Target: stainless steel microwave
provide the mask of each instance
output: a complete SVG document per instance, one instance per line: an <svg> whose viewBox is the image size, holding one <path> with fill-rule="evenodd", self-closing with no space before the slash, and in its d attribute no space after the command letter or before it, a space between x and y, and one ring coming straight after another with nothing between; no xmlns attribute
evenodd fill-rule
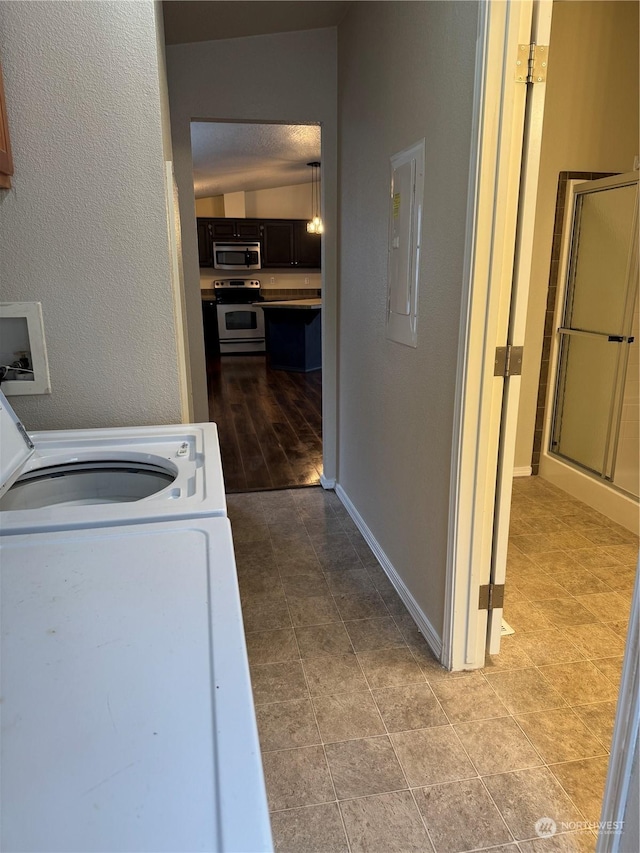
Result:
<svg viewBox="0 0 640 853"><path fill-rule="evenodd" d="M261 255L259 242L244 242L240 243L220 242L213 243L213 265L215 269L226 270L254 270L261 269Z"/></svg>

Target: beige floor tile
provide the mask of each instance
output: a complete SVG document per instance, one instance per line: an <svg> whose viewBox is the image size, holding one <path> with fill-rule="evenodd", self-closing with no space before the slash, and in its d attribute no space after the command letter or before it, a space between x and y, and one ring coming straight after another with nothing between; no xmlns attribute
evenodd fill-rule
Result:
<svg viewBox="0 0 640 853"><path fill-rule="evenodd" d="M429 685L424 682L400 687L378 689L371 691L387 728L389 732L396 732L446 725L448 721L438 701Z"/></svg>
<svg viewBox="0 0 640 853"><path fill-rule="evenodd" d="M424 682L425 678L420 668L416 662L409 648L390 648L364 652L359 652L357 656L371 688L378 688L392 686L399 686L417 682Z"/></svg>
<svg viewBox="0 0 640 853"><path fill-rule="evenodd" d="M411 787L420 787L448 781L456 781L477 776L476 772L454 731L449 725L431 728L392 734L391 739Z"/></svg>
<svg viewBox="0 0 640 853"><path fill-rule="evenodd" d="M511 716L497 719L478 721L457 724L453 727L480 775L485 775L529 768L543 764L541 757Z"/></svg>
<svg viewBox="0 0 640 853"><path fill-rule="evenodd" d="M417 635L418 639L408 643L413 656L426 678L430 682L456 680L462 678L481 678L483 673L479 670L450 672L442 666L433 654L421 635Z"/></svg>
<svg viewBox="0 0 640 853"><path fill-rule="evenodd" d="M327 694L351 692L362 692L367 690L368 686L358 661L355 655L328 655L319 657L306 659L303 664L310 691L312 696Z"/></svg>
<svg viewBox="0 0 640 853"><path fill-rule="evenodd" d="M271 824L275 853L348 853L348 846L341 817L337 803L329 803L322 805L311 806L271 813Z"/></svg>
<svg viewBox="0 0 640 853"><path fill-rule="evenodd" d="M573 710L604 745L609 749L611 745L617 701L609 701L579 706L575 706Z"/></svg>
<svg viewBox="0 0 640 853"><path fill-rule="evenodd" d="M301 663L296 661L257 665L251 668L251 678L255 705L275 702L281 702L298 698L308 698L308 690Z"/></svg>
<svg viewBox="0 0 640 853"><path fill-rule="evenodd" d="M531 668L501 673L489 673L486 677L493 688L503 701L509 712L513 714L544 710L564 706L563 697L545 681L538 668Z"/></svg>
<svg viewBox="0 0 640 853"><path fill-rule="evenodd" d="M524 646L519 645L516 639L516 635L502 637L501 641L499 654L486 657L484 671L486 673L531 667L534 663L527 653ZM526 637L531 635L525 634L519 636Z"/></svg>
<svg viewBox="0 0 640 853"><path fill-rule="evenodd" d="M610 591L606 583L594 574L582 567L573 570L557 571L553 575L556 583L568 593L572 595L578 595L588 593L593 593L606 592Z"/></svg>
<svg viewBox="0 0 640 853"><path fill-rule="evenodd" d="M304 659L326 655L338 655L353 654L353 647L343 624L337 622L321 625L295 628L295 633L300 651L300 655Z"/></svg>
<svg viewBox="0 0 640 853"><path fill-rule="evenodd" d="M293 629L289 628L272 631L266 631L251 633L246 635L247 650L250 663L254 665L294 660L300 657Z"/></svg>
<svg viewBox="0 0 640 853"><path fill-rule="evenodd" d="M562 823L582 820L581 814L573 804L548 768L542 767L484 777L484 782L511 831L517 840L538 837L534 826L541 817L551 818L558 826Z"/></svg>
<svg viewBox="0 0 640 853"><path fill-rule="evenodd" d="M371 694L368 690L361 693L346 693L318 696L313 699L317 720L323 742L328 743L385 734L385 727Z"/></svg>
<svg viewBox="0 0 640 853"><path fill-rule="evenodd" d="M437 853L454 853L488 847L512 841L512 836L505 823L480 779L472 779L423 788L415 792L416 801L424 819L435 849Z"/></svg>
<svg viewBox="0 0 640 853"><path fill-rule="evenodd" d="M283 589L279 574L275 571L247 571L239 575L238 582L242 600L253 604L252 597L265 594L265 600L277 600L283 597Z"/></svg>
<svg viewBox="0 0 640 853"><path fill-rule="evenodd" d="M288 600L293 599L313 597L327 597L330 593L329 587L324 576L310 577L302 575L294 575L283 578L282 583L284 592Z"/></svg>
<svg viewBox="0 0 640 853"><path fill-rule="evenodd" d="M263 764L269 807L271 811L334 801L335 795L328 768L323 747L319 746L311 746L302 748L263 753Z"/></svg>
<svg viewBox="0 0 640 853"><path fill-rule="evenodd" d="M605 546L604 551L622 565L626 565L635 567L637 564L639 552L637 540L634 544L617 545Z"/></svg>
<svg viewBox="0 0 640 853"><path fill-rule="evenodd" d="M256 716L260 738L261 750L268 751L313 745L321 742L312 705L308 698L299 700L280 702L256 706Z"/></svg>
<svg viewBox="0 0 640 853"><path fill-rule="evenodd" d="M421 645L425 643L424 637L412 616L406 610L404 614L394 614L394 620L405 640L410 645Z"/></svg>
<svg viewBox="0 0 640 853"><path fill-rule="evenodd" d="M255 605L247 606L243 606L242 611L244 626L246 633L259 631L274 630L290 627L292 624L288 606L285 600L283 600L267 606Z"/></svg>
<svg viewBox="0 0 640 853"><path fill-rule="evenodd" d="M406 790L352 800L347 800L340 803L340 809L343 816L352 853L422 853L432 853L433 848L427 834L412 795Z"/></svg>
<svg viewBox="0 0 640 853"><path fill-rule="evenodd" d="M600 622L608 622L625 619L628 619L630 606L629 600L615 592L609 592L607 593L600 593L583 595L577 596L577 601L597 617Z"/></svg>
<svg viewBox="0 0 640 853"><path fill-rule="evenodd" d="M339 800L399 790L408 787L405 778L389 738L384 736L327 744L325 750L333 781Z"/></svg>
<svg viewBox="0 0 640 853"><path fill-rule="evenodd" d="M321 538L313 537L313 547L323 569L328 572L363 568L360 559L347 534L343 532L326 536Z"/></svg>
<svg viewBox="0 0 640 853"><path fill-rule="evenodd" d="M605 624L595 624L567 627L563 632L564 636L588 658L616 656L623 654L625 645L624 640L617 635Z"/></svg>
<svg viewBox="0 0 640 853"><path fill-rule="evenodd" d="M345 627L351 639L355 651L366 651L387 648L401 647L405 645L404 639L392 617L388 617L350 621L346 621Z"/></svg>
<svg viewBox="0 0 640 853"><path fill-rule="evenodd" d="M619 689L621 679L623 660L622 656L608 658L596 659L592 661L597 668L601 672Z"/></svg>
<svg viewBox="0 0 640 853"><path fill-rule="evenodd" d="M611 566L597 567L590 570L593 575L603 582L612 590L616 590L623 589L627 591L633 588L637 568L618 565Z"/></svg>
<svg viewBox="0 0 640 853"><path fill-rule="evenodd" d="M584 654L573 644L568 639L567 629L561 630L552 628L546 631L533 632L514 635L513 640L516 645L525 651L534 664L539 665L579 660L584 658ZM594 626L585 626L589 629Z"/></svg>
<svg viewBox="0 0 640 853"><path fill-rule="evenodd" d="M556 572L568 571L580 566L581 564L573 555L564 551L558 550L556 551L548 551L536 554L534 560L535 564L548 571L555 577Z"/></svg>
<svg viewBox="0 0 640 853"><path fill-rule="evenodd" d="M587 821L597 822L600 818L603 794L609 760L607 756L559 764L555 764L550 768L564 789L578 807Z"/></svg>
<svg viewBox="0 0 640 853"><path fill-rule="evenodd" d="M572 625L586 624L598 621L596 616L590 610L585 607L575 598L571 597L540 601L536 602L536 607L550 622L558 627L563 628Z"/></svg>
<svg viewBox="0 0 640 853"><path fill-rule="evenodd" d="M589 660L572 663L553 665L541 667L540 671L549 682L562 696L568 704L573 705L587 704L593 702L613 700L617 697L617 689Z"/></svg>
<svg viewBox="0 0 640 853"><path fill-rule="evenodd" d="M619 565L623 562L619 557L611 552L611 547L596 546L592 546L572 551L572 556L582 565L589 569L594 568L607 567Z"/></svg>
<svg viewBox="0 0 640 853"><path fill-rule="evenodd" d="M535 606L528 600L510 602L504 609L504 617L513 629L518 633L547 630L553 627L549 619Z"/></svg>
<svg viewBox="0 0 640 853"><path fill-rule="evenodd" d="M322 596L294 598L289 597L287 601L293 626L306 626L341 621L340 615L336 607L332 596L328 593Z"/></svg>
<svg viewBox="0 0 640 853"><path fill-rule="evenodd" d="M345 621L362 619L377 618L388 616L389 613L379 593L375 590L371 593L364 593L352 595L334 594L335 601L341 616Z"/></svg>
<svg viewBox="0 0 640 853"><path fill-rule="evenodd" d="M519 579L517 583L518 590L528 599L532 601L561 598L566 595L566 590L552 579L550 575L545 575L544 578L540 578L529 580L523 579Z"/></svg>
<svg viewBox="0 0 640 853"><path fill-rule="evenodd" d="M607 627L619 636L626 640L628 632L628 620L622 620L620 621L606 623Z"/></svg>
<svg viewBox="0 0 640 853"><path fill-rule="evenodd" d="M569 708L564 708L522 715L515 718L547 764L562 762L602 755L606 750L604 746L576 714Z"/></svg>
<svg viewBox="0 0 640 853"><path fill-rule="evenodd" d="M349 570L342 572L335 572L327 573L327 579L330 590L334 595L344 595L367 594L374 592L376 588L371 577L366 569L362 568Z"/></svg>
<svg viewBox="0 0 640 853"><path fill-rule="evenodd" d="M583 530L583 535L593 543L601 546L630 545L634 544L634 535L630 532L620 527L603 526L591 527Z"/></svg>
<svg viewBox="0 0 640 853"><path fill-rule="evenodd" d="M277 557L276 560L280 575L283 580L288 577L303 576L314 579L323 578L324 574L315 554L312 550L298 554L294 553Z"/></svg>
<svg viewBox="0 0 640 853"><path fill-rule="evenodd" d="M547 838L539 838L528 841L520 842L519 846L521 853L595 853L596 840L595 835L588 831L561 833Z"/></svg>
<svg viewBox="0 0 640 853"><path fill-rule="evenodd" d="M508 712L504 705L485 678L472 678L468 679L441 680L432 682L432 687L450 721L454 723L505 716Z"/></svg>

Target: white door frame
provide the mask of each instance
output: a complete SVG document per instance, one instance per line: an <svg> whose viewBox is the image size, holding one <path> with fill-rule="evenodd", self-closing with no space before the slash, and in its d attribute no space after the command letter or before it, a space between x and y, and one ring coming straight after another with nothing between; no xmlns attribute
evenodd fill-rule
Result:
<svg viewBox="0 0 640 853"><path fill-rule="evenodd" d="M495 349L508 343L521 346L524 332L537 183L545 83L532 86L535 106L527 106L527 84L518 80L519 45L535 42L548 45L552 3L548 0L485 0L480 12L474 100L475 142L470 169L465 260L465 286L461 319L451 484L448 560L442 664L457 671L484 666L489 612L478 609L479 587L490 582L494 558L506 562L506 532L508 528L519 383L494 376ZM517 224L526 216L528 224L517 244ZM492 622L495 627L501 622L501 609ZM524 140L529 147L522 169ZM503 395L508 408L503 422ZM496 511L496 492L500 500ZM516 284L512 301L512 283Z"/></svg>

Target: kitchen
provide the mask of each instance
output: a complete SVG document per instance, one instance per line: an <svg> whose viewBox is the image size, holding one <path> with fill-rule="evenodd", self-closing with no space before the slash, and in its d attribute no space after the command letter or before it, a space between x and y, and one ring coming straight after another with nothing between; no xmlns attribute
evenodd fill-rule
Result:
<svg viewBox="0 0 640 853"><path fill-rule="evenodd" d="M319 125L254 124L193 121L191 125L194 188L210 419L219 424L225 478L229 492L319 484L322 471L321 253L322 249L320 133Z"/></svg>

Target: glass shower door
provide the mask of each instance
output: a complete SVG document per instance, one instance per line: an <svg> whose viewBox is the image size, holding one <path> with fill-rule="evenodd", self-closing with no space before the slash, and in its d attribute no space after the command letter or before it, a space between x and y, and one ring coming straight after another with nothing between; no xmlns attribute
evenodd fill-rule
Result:
<svg viewBox="0 0 640 853"><path fill-rule="evenodd" d="M629 398L628 366L630 347L634 340L632 328L638 278L636 229L638 196L637 177L612 185L612 179L581 184L575 188L575 202L562 325L559 330L559 351L551 436L550 452L607 480L614 481L623 401Z"/></svg>

